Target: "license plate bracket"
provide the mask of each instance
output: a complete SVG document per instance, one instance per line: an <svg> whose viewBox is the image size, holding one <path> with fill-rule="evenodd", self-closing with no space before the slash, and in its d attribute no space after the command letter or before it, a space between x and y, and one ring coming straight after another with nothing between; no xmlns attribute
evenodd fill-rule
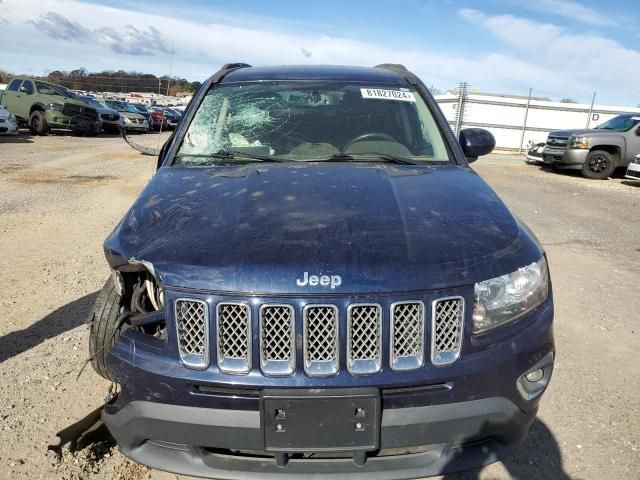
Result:
<svg viewBox="0 0 640 480"><path fill-rule="evenodd" d="M295 453L327 451L371 451L379 448L380 424L380 395L378 389L312 389L303 391L289 390L266 390L261 397L261 413L266 451Z"/></svg>

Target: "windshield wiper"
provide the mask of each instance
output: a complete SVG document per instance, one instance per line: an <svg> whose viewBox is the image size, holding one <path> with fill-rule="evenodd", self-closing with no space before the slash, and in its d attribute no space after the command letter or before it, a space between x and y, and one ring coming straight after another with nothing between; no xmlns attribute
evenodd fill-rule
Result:
<svg viewBox="0 0 640 480"><path fill-rule="evenodd" d="M187 157L198 158L202 158L216 160L237 160L248 161L271 162L283 162L284 160L274 157L264 155L242 154L235 153L227 151L219 151L219 152L208 154L178 154L176 158L183 158Z"/></svg>
<svg viewBox="0 0 640 480"><path fill-rule="evenodd" d="M391 163L406 165L416 165L416 163L404 158L392 155L382 154L364 154L363 157L356 157L352 155L343 153L338 153L324 159L318 160L314 160L320 162L333 162L366 161L381 161Z"/></svg>

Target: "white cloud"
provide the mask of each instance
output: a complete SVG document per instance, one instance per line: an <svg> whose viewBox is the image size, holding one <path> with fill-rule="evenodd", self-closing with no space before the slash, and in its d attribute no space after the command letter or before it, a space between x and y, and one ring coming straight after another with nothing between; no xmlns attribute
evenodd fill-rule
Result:
<svg viewBox="0 0 640 480"><path fill-rule="evenodd" d="M531 85L537 95L566 96L588 101L594 89L599 90L599 99L635 105L640 97L640 87L634 79L640 78L640 53L624 48L612 40L596 35L570 35L561 28L507 15L488 15L476 10L460 10L459 15L499 39L502 45L498 50L478 56L451 52L425 44L394 44L392 36L373 35L366 41L318 33L322 28L286 28L283 23L248 21L240 12L236 18L226 13L215 20L215 10L207 10L213 21L187 20L168 14L138 12L69 0L4 0L3 5L11 11L12 24L1 28L14 38L22 38L13 47L3 52L0 67L13 71L86 68L90 70L119 69L164 74L169 70L168 43L175 41L174 74L194 80L202 80L224 63L242 61L256 65L309 63L322 64L346 64L371 66L380 63L402 63L417 73L429 85L433 84L442 89L451 88L463 79L486 91L526 94ZM75 28L93 33L82 41L67 39L52 40L30 22L36 22L51 11L61 16ZM161 33L160 42L153 41L152 29ZM131 54L146 50L150 55L142 57Z"/></svg>
<svg viewBox="0 0 640 480"><path fill-rule="evenodd" d="M551 87L556 94L574 96L578 93L584 97L591 91L597 90L601 94L612 96L617 95L631 100L640 96L640 85L633 79L640 78L640 51L627 49L612 39L595 34L570 34L566 29L547 23L540 23L510 15L489 15L473 9L461 9L458 14L469 22L480 26L502 42L504 46L511 50L510 56L525 59L538 68L526 77L534 88Z"/></svg>
<svg viewBox="0 0 640 480"><path fill-rule="evenodd" d="M156 52L170 53L168 43L159 30L152 26L145 30L141 30L131 25L126 25L123 29L119 30L109 27L103 27L93 31L83 26L77 21L71 20L56 12L48 12L36 20L30 22L34 27L50 38L56 40L81 41L81 42L92 41L108 45L114 53L134 55L152 55Z"/></svg>
<svg viewBox="0 0 640 480"><path fill-rule="evenodd" d="M530 1L526 2L527 7L535 10L544 11L550 15L563 16L573 21L577 21L587 25L596 26L617 26L619 22L615 19L602 11L598 11L594 9L577 2L569 0L537 0L532 2Z"/></svg>

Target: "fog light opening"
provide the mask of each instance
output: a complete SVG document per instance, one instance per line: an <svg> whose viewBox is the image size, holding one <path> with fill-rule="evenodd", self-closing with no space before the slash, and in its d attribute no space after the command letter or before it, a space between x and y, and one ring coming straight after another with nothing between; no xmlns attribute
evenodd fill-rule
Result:
<svg viewBox="0 0 640 480"><path fill-rule="evenodd" d="M530 372L525 375L526 380L532 383L534 383L538 382L543 379L544 375L544 370L542 369L537 369L535 370Z"/></svg>

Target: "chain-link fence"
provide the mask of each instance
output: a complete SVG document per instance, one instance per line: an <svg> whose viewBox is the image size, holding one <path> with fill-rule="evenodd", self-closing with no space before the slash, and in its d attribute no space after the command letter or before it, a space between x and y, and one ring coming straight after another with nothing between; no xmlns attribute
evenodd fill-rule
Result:
<svg viewBox="0 0 640 480"><path fill-rule="evenodd" d="M632 108L596 105L597 96L595 92L590 104L554 102L547 98L533 96L534 89L529 89L528 94L521 96L470 92L467 82L461 82L456 90L435 97L456 135L464 128L473 127L485 128L492 132L496 139L496 148L503 150L522 152L530 145L544 142L549 132L557 130L591 128L617 115L628 113L640 115L640 108Z"/></svg>

